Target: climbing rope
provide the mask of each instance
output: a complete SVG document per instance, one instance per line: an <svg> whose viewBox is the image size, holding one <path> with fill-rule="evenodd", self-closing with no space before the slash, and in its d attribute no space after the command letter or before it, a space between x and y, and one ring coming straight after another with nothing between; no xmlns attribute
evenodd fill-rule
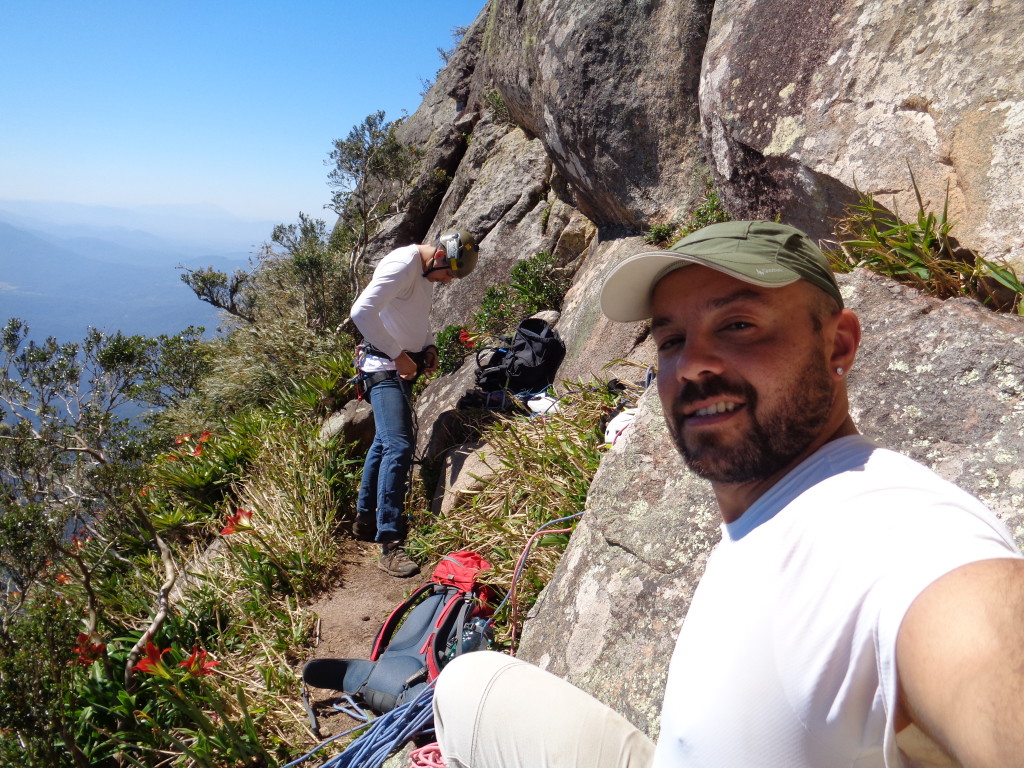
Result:
<svg viewBox="0 0 1024 768"><path fill-rule="evenodd" d="M511 580L509 589L506 595L493 612L489 623L493 624L494 620L493 616L497 616L506 603L511 603L510 614L510 642L509 655L515 656L515 630L518 612L518 603L515 595L517 583L523 569L530 550L534 542L543 533L564 533L571 532L573 528L568 528L552 530L546 530L551 526L580 517L585 513L582 511L577 513L550 521L538 528L528 541L518 561Z"/></svg>
<svg viewBox="0 0 1024 768"><path fill-rule="evenodd" d="M410 754L410 761L409 768L447 768L443 760L438 742L434 742L414 750Z"/></svg>
<svg viewBox="0 0 1024 768"><path fill-rule="evenodd" d="M350 744L342 753L322 764L320 768L380 768L391 753L416 737L433 733L433 684L429 684L413 701L396 708L374 720L369 729Z"/></svg>
<svg viewBox="0 0 1024 768"><path fill-rule="evenodd" d="M412 701L398 707L368 723L363 724L328 739L303 756L280 768L292 768L310 758L328 744L344 736L363 729L368 729L346 747L343 752L322 764L320 768L380 768L389 755L414 738L433 734L433 684L430 684Z"/></svg>

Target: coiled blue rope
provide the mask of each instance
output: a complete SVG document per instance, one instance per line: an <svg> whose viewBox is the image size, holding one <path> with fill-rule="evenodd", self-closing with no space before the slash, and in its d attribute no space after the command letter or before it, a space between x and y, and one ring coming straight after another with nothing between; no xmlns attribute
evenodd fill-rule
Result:
<svg viewBox="0 0 1024 768"><path fill-rule="evenodd" d="M413 701L400 706L376 719L367 731L350 744L342 753L322 764L321 768L380 768L391 753L416 736L433 732L433 710L432 706L434 685L430 683Z"/></svg>
<svg viewBox="0 0 1024 768"><path fill-rule="evenodd" d="M369 729L356 739L340 754L322 764L320 768L380 768L391 753L415 737L433 733L433 682L424 688L414 700L398 707L372 721L368 726L364 724L324 741L310 752L281 767L291 768L308 759L325 746L336 739L364 728Z"/></svg>

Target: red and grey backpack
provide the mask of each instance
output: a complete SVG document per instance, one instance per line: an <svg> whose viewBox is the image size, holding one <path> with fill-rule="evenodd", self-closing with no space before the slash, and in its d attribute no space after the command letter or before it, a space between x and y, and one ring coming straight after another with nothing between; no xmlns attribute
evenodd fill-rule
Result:
<svg viewBox="0 0 1024 768"><path fill-rule="evenodd" d="M486 648L490 639L490 589L477 583L478 573L491 569L491 564L476 552L460 551L444 557L435 568L430 581L418 589L392 611L378 632L369 659L312 659L303 667L302 678L307 685L346 693L381 715L415 698L452 658L466 652ZM307 709L316 732L316 718L307 700Z"/></svg>

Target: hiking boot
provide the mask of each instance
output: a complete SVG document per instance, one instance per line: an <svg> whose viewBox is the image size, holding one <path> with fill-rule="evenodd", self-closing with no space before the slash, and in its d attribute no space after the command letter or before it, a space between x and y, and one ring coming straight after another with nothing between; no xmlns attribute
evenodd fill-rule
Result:
<svg viewBox="0 0 1024 768"><path fill-rule="evenodd" d="M403 548L399 545L391 547L384 553L380 557L377 564L379 568L391 576L401 578L407 578L419 573L420 569L418 565L408 557Z"/></svg>
<svg viewBox="0 0 1024 768"><path fill-rule="evenodd" d="M365 516L357 514L354 521L352 529L353 535L357 540L371 542L375 540L377 532L377 526L375 517L369 515Z"/></svg>

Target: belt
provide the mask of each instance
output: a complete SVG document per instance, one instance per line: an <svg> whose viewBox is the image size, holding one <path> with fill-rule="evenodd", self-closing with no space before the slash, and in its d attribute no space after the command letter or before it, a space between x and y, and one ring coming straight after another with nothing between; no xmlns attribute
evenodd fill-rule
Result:
<svg viewBox="0 0 1024 768"><path fill-rule="evenodd" d="M385 370L369 374L365 374L361 377L364 389L367 391L376 384L386 380L397 378L399 373L395 370Z"/></svg>

